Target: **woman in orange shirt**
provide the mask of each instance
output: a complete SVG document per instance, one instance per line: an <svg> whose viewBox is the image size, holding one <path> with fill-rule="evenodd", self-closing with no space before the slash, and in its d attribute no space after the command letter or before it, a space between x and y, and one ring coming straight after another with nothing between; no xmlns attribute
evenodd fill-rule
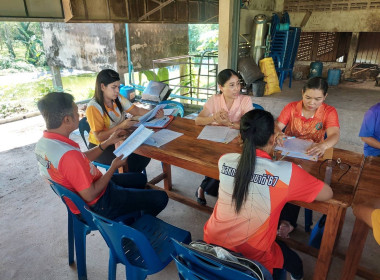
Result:
<svg viewBox="0 0 380 280"><path fill-rule="evenodd" d="M302 261L298 255L284 244L275 240L281 210L286 202L293 200L308 202L315 200L326 200L332 197L332 190L328 185L314 177L295 164L284 161L273 161L271 157L275 142L275 125L273 116L269 112L262 110L255 110L247 112L241 119L240 128L241 138L243 142L242 153L231 153L223 155L218 161L220 184L219 197L212 214L204 227L204 240L208 243L219 245L236 252L242 253L246 257L258 261L273 273L275 280L279 279L277 273L283 268L290 272L293 279L302 279L303 275ZM304 184L308 184L308 188L304 188Z"/></svg>
<svg viewBox="0 0 380 280"><path fill-rule="evenodd" d="M324 103L327 97L328 84L325 79L319 77L315 77L308 80L303 88L301 101L292 102L285 106L276 122L277 126L281 131L285 128L285 134L281 134L277 139L279 145L283 144L284 135L296 137L314 142L307 152L312 155L322 156L328 148L332 147L339 141L340 133L339 121L337 112L335 108ZM292 204L286 204L281 214L279 230L278 234L282 237L288 237L288 235L297 225L297 219L300 207Z"/></svg>

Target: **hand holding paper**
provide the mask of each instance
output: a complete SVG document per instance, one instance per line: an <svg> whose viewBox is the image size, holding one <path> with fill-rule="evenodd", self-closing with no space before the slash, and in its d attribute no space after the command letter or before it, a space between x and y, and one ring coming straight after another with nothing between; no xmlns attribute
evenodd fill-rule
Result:
<svg viewBox="0 0 380 280"><path fill-rule="evenodd" d="M316 143L312 144L312 146L308 148L306 153L310 155L320 156L324 156L323 155L328 147L326 143L322 142L320 143Z"/></svg>
<svg viewBox="0 0 380 280"><path fill-rule="evenodd" d="M144 115L139 118L139 123L136 125L142 124L155 118L160 109L162 109L167 105L165 104L160 104L155 107L155 108L148 112ZM163 116L163 112L162 110L162 114ZM161 114L160 112L159 115Z"/></svg>
<svg viewBox="0 0 380 280"><path fill-rule="evenodd" d="M150 129L146 128L142 125L141 125L119 146L116 150L115 148L114 154L118 157L122 155L123 155L123 159L124 159L128 156L135 150L149 137L154 133L154 131Z"/></svg>
<svg viewBox="0 0 380 280"><path fill-rule="evenodd" d="M121 155L117 157L112 161L111 165L111 169L116 171L119 167L124 166L126 163L127 158L122 155Z"/></svg>
<svg viewBox="0 0 380 280"><path fill-rule="evenodd" d="M317 161L319 156L307 154L307 151L313 143L313 142L302 139L294 138L284 141L284 146L276 146L275 150L279 150L282 151L282 155L286 155L286 156L299 158Z"/></svg>

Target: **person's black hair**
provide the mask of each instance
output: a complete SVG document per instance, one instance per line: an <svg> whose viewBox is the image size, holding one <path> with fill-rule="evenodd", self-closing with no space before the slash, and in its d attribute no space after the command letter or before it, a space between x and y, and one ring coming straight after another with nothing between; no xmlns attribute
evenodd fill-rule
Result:
<svg viewBox="0 0 380 280"><path fill-rule="evenodd" d="M238 163L234 181L234 188L232 198L235 204L235 210L238 214L247 197L249 189L249 185L255 170L256 158L256 148L263 147L267 144L270 138L274 133L274 119L271 113L264 110L251 110L242 116L240 123L240 133L243 144L242 154L241 155Z"/></svg>
<svg viewBox="0 0 380 280"><path fill-rule="evenodd" d="M328 88L328 84L326 80L324 78L320 77L312 77L314 78L310 78L306 83L303 88L303 93L305 93L307 89L315 89L320 90L322 91L324 96L326 96Z"/></svg>
<svg viewBox="0 0 380 280"><path fill-rule="evenodd" d="M45 121L47 129L55 129L60 127L63 121L64 117L69 116L74 117L74 113L73 108L74 97L70 94L63 92L50 92L43 97L37 102L37 106L39 110Z"/></svg>
<svg viewBox="0 0 380 280"><path fill-rule="evenodd" d="M104 102L104 96L103 92L101 88L101 84L105 84L103 85L106 86L116 81L120 81L120 77L119 74L115 71L111 69L104 69L98 73L96 80L95 92L94 97L95 101L100 105L102 109L112 121L113 121L105 107ZM114 101L119 109L121 114L122 114L123 110L122 106L118 97Z"/></svg>
<svg viewBox="0 0 380 280"><path fill-rule="evenodd" d="M221 71L220 71L217 77L217 81L219 85L223 87L228 80L233 76L237 76L240 80L240 75L235 71L231 69L225 69Z"/></svg>

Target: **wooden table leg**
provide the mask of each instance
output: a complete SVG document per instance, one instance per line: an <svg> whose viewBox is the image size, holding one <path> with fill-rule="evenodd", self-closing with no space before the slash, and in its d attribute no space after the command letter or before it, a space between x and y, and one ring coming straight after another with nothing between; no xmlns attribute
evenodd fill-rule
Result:
<svg viewBox="0 0 380 280"><path fill-rule="evenodd" d="M334 204L329 204L328 212L321 244L316 265L315 267L313 280L323 280L327 279L327 277L332 258L332 254L334 247L335 242L341 220L344 216L343 215L343 210L344 208Z"/></svg>
<svg viewBox="0 0 380 280"><path fill-rule="evenodd" d="M345 261L342 273L340 279L345 280L350 280L354 279L358 268L359 262L361 258L362 252L366 241L369 228L364 222L359 219L356 219L351 237L348 249L347 249Z"/></svg>
<svg viewBox="0 0 380 280"><path fill-rule="evenodd" d="M336 238L336 246L337 244L337 243L339 239L342 232L343 227L345 219L346 212L347 208L344 208L342 211L342 216L339 226Z"/></svg>
<svg viewBox="0 0 380 280"><path fill-rule="evenodd" d="M172 190L172 182L171 169L171 165L166 163L163 163L162 161L162 167L164 175L165 173L164 180L164 189L167 190Z"/></svg>

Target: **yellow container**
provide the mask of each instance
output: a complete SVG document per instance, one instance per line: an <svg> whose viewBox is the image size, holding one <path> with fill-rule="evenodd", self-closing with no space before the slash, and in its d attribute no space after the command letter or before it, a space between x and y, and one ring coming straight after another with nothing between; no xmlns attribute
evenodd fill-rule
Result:
<svg viewBox="0 0 380 280"><path fill-rule="evenodd" d="M281 90L279 86L279 82L278 78L274 64L272 57L269 57L259 60L259 64L261 71L264 75L264 81L266 82L266 86L264 95L269 95L277 92L281 92Z"/></svg>

